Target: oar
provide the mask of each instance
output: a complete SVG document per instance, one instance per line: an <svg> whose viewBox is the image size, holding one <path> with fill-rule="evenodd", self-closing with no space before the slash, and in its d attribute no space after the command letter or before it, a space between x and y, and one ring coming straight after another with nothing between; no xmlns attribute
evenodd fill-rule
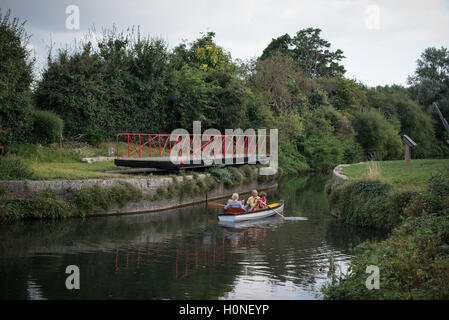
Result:
<svg viewBox="0 0 449 320"><path fill-rule="evenodd" d="M280 213L273 208L271 208L273 211L279 215L284 219L285 219L285 216ZM271 204L267 204L268 206Z"/></svg>
<svg viewBox="0 0 449 320"><path fill-rule="evenodd" d="M206 204L213 206L221 207L225 207L225 205L223 204L218 203L214 202L209 202Z"/></svg>

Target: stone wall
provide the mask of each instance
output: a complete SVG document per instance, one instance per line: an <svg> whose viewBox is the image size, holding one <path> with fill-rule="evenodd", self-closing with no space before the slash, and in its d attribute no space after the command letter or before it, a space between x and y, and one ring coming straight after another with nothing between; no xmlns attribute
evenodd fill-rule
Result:
<svg viewBox="0 0 449 320"><path fill-rule="evenodd" d="M123 184L128 183L141 190L144 196L151 196L155 194L160 187L167 187L174 182L172 177L154 177L150 178L128 178L106 179L66 180L18 181L1 181L2 184L8 187L11 192L23 196L24 194L37 192L40 190L49 188L55 191L62 199L66 199L70 189L76 189L83 186L93 186L98 184L103 187L110 187ZM277 182L259 183L256 179L248 183L226 189L223 183L219 183L215 189L193 197L165 199L155 201L149 200L128 203L124 208L114 208L106 212L99 212L93 214L95 215L146 212L156 211L188 205L201 202L205 202L216 199L225 198L230 198L233 192L241 193L245 193L255 189L267 189L277 187ZM175 176L178 182L182 182L184 176ZM198 174L198 179L204 179L207 174ZM192 175L185 175L185 179L193 179Z"/></svg>

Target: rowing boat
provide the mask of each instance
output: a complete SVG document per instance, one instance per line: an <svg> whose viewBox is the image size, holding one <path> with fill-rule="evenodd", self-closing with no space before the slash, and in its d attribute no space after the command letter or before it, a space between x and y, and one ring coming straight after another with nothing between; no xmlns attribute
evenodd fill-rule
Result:
<svg viewBox="0 0 449 320"><path fill-rule="evenodd" d="M271 204L265 209L258 210L254 212L247 212L243 209L239 208L230 208L223 211L223 213L218 215L219 222L238 222L242 221L255 220L265 218L276 214L275 210L279 213L283 212L284 205L284 201L282 199L280 202Z"/></svg>

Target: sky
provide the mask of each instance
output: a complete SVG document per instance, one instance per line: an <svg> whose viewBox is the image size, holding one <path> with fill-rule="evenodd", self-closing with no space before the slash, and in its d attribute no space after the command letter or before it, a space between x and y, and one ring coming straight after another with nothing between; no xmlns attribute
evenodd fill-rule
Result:
<svg viewBox="0 0 449 320"><path fill-rule="evenodd" d="M89 30L115 27L122 29L138 25L142 34L165 39L171 48L184 41L190 42L201 36L201 32L216 32L216 42L232 55L233 59L250 59L259 56L272 39L287 33L292 36L298 31L307 27L321 28L321 37L330 42L332 50L341 49L346 57L342 62L347 71L346 76L370 86L399 84L407 86L407 77L413 74L416 67L416 61L427 47L449 47L449 0L317 0L311 1L293 0L103 0L0 0L0 6L2 13L11 8L11 15L26 21L26 29L32 36L29 46L36 58L36 73L41 72L45 65L50 43L55 48L73 44L75 39L82 39Z"/></svg>

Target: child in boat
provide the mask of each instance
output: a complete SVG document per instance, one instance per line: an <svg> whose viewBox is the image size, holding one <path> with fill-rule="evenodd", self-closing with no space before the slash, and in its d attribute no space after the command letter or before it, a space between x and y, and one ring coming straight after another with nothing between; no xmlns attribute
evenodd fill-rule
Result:
<svg viewBox="0 0 449 320"><path fill-rule="evenodd" d="M260 198L256 200L256 205L258 209L263 209L268 207L267 204L267 200L265 191L260 193Z"/></svg>
<svg viewBox="0 0 449 320"><path fill-rule="evenodd" d="M229 199L227 204L224 208L225 210L229 208L240 208L245 210L246 212L247 210L241 201L237 200L239 199L239 197L238 193L234 193L231 198L232 199Z"/></svg>

